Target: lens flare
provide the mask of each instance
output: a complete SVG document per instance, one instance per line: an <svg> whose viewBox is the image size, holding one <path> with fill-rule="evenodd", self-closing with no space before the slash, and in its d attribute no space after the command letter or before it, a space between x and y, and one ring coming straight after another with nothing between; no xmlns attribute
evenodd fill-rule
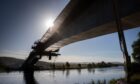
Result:
<svg viewBox="0 0 140 84"><path fill-rule="evenodd" d="M49 28L53 27L54 23L52 22L55 20L51 19L48 19L45 24L47 28Z"/></svg>

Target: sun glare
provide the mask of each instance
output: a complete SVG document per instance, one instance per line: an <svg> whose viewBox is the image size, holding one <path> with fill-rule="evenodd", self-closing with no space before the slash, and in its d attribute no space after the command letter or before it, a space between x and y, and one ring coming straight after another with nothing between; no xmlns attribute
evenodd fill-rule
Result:
<svg viewBox="0 0 140 84"><path fill-rule="evenodd" d="M49 28L53 27L54 23L53 25L53 19L48 19L45 24L47 28Z"/></svg>

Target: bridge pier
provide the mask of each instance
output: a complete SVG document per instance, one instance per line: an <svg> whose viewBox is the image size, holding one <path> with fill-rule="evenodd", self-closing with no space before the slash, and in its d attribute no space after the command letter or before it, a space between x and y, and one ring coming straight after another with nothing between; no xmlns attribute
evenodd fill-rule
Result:
<svg viewBox="0 0 140 84"><path fill-rule="evenodd" d="M40 59L41 59L41 57L39 58L37 57L36 52L32 51L32 53L31 51L28 57L21 67L22 70L33 70L34 68L34 64Z"/></svg>
<svg viewBox="0 0 140 84"><path fill-rule="evenodd" d="M39 41L35 41L33 46L32 47L33 50L31 51L28 57L25 61L21 67L22 70L33 70L34 68L34 64L36 64L39 60L39 58L40 60L42 56L48 56L50 61L52 56L57 56L61 54L56 53L60 50L58 49L54 51L45 51L45 47L44 43L43 43L38 40Z"/></svg>
<svg viewBox="0 0 140 84"><path fill-rule="evenodd" d="M114 15L115 20L117 28L118 35L120 44L120 47L123 54L124 62L125 66L126 78L127 84L130 84L131 80L131 60L129 55L127 49L125 38L122 26L122 22L120 16L119 7L118 0L113 0Z"/></svg>

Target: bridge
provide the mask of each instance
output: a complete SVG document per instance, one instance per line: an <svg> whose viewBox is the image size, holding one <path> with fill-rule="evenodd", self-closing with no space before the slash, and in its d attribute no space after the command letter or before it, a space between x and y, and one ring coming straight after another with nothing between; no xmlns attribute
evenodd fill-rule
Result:
<svg viewBox="0 0 140 84"><path fill-rule="evenodd" d="M122 43L123 44L124 52L126 60L126 62L130 62L125 43L124 35L123 34L123 30L131 29L136 27L140 26L140 1L138 0L70 0L70 2L68 4L58 16L54 22L54 26L48 29L46 33L44 34L40 40L36 41L32 47L32 51L30 52L29 56L26 60L22 66L22 67L27 68L32 67L43 55L49 56L49 59L51 59L51 56L55 56L59 55L58 52L60 48L72 43L84 40L91 38L93 38L104 35L116 32L118 32L120 43Z"/></svg>

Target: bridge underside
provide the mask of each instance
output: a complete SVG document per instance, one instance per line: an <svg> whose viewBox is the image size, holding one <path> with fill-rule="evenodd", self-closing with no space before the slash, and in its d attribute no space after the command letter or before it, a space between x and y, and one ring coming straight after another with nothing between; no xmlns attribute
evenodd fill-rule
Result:
<svg viewBox="0 0 140 84"><path fill-rule="evenodd" d="M54 26L47 31L40 40L33 48L33 50L23 65L23 66L26 65L35 64L38 60L40 57L38 59L37 55L41 56L44 51L46 50L45 54L48 55L52 55L50 54L58 55L55 53L48 53L54 51L55 51L68 44L79 41L100 36L112 33L117 32L117 28L116 28L114 11L113 4L113 0L71 0L69 3L60 14L56 19L54 23ZM117 0L119 4L118 4L120 16L121 18L121 23L123 27L124 30L134 28L140 26L140 1L138 0Z"/></svg>
<svg viewBox="0 0 140 84"><path fill-rule="evenodd" d="M61 48L62 47L69 44L83 40L84 40L100 36L112 33L117 32L116 23L114 22L109 22L111 23L104 24L100 26L98 26L86 31L82 31L82 32L75 35L71 36L67 38L61 39L61 40L56 42L48 47L46 50L49 51L54 51ZM122 23L124 31L125 30L135 28L139 26L140 26L140 13L135 14L130 16L126 16L128 17L122 19ZM56 36L52 38L55 39L61 38L62 37ZM70 33L71 35L71 32L68 31L65 33L69 34ZM77 28L76 30L77 32L81 30ZM139 18L139 22L138 20ZM60 34L59 32L58 34Z"/></svg>
<svg viewBox="0 0 140 84"><path fill-rule="evenodd" d="M70 2L60 14L57 18L54 23L54 27L50 28L44 35L41 40L41 42L45 43L45 47L47 51L54 51L62 47L71 43L87 39L92 38L103 35L116 32L117 30L114 18L115 16L114 17L113 1L111 0L71 0ZM119 10L124 30L134 28L140 26L140 4L139 6L140 1L136 0L118 0L120 9Z"/></svg>

